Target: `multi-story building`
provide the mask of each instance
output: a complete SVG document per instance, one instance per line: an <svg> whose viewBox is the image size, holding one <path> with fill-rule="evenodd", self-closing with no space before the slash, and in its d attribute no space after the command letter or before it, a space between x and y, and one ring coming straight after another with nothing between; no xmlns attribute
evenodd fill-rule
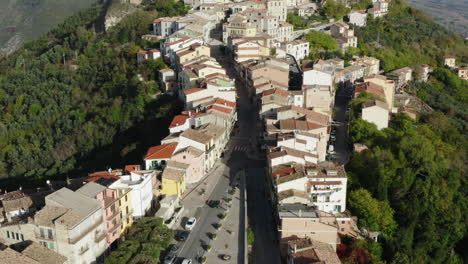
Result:
<svg viewBox="0 0 468 264"><path fill-rule="evenodd" d="M445 56L443 57L444 61L444 65L447 66L451 68L456 68L456 57L452 56Z"/></svg>
<svg viewBox="0 0 468 264"><path fill-rule="evenodd" d="M119 180L112 183L108 188L121 190L123 189L132 191L130 197L125 198L128 200L131 199L131 208L133 219L139 219L145 216L154 207L153 200L154 195L153 192L153 186L156 182L155 180L159 172L154 170L137 170L131 171L126 175L119 176Z"/></svg>
<svg viewBox="0 0 468 264"><path fill-rule="evenodd" d="M365 10L357 10L359 11L355 11L351 12L348 16L349 20L349 23L359 27L362 27L366 25L367 19L367 14Z"/></svg>
<svg viewBox="0 0 468 264"><path fill-rule="evenodd" d="M388 2L381 0L376 0L378 1L373 1L373 7L367 10L369 14L375 18L381 17L385 16L388 12L388 8L389 6Z"/></svg>
<svg viewBox="0 0 468 264"><path fill-rule="evenodd" d="M309 42L304 40L295 40L293 41L280 43L280 44L279 48L285 51L285 53L294 56L297 61L301 60L305 58L309 55Z"/></svg>
<svg viewBox="0 0 468 264"><path fill-rule="evenodd" d="M468 68L460 67L462 68L458 68L458 75L461 79L466 80L468 80Z"/></svg>
<svg viewBox="0 0 468 264"><path fill-rule="evenodd" d="M164 168L167 162L171 157L177 146L177 143L167 143L169 144L164 144L156 146L149 148L144 158L145 164L145 168L148 170L156 169L160 169Z"/></svg>
<svg viewBox="0 0 468 264"><path fill-rule="evenodd" d="M235 61L240 62L241 62L253 59L259 59L264 56L269 56L270 54L270 50L268 47L261 45L258 42L245 40L243 41L237 42L233 47L234 57Z"/></svg>
<svg viewBox="0 0 468 264"><path fill-rule="evenodd" d="M287 4L285 0L269 0L266 2L267 14L267 15L277 17L278 21L282 22L286 21L287 17Z"/></svg>
<svg viewBox="0 0 468 264"><path fill-rule="evenodd" d="M340 242L338 234L338 226L335 219L324 218L325 213L320 211L313 207L301 204L285 204L278 206L279 225L278 230L282 239L293 236L315 240L331 245L334 251Z"/></svg>
<svg viewBox="0 0 468 264"><path fill-rule="evenodd" d="M344 52L345 52L347 47L352 47L356 48L357 46L357 37L354 36L354 30L349 28L349 26L343 22L339 22L334 24L330 27L331 34L337 41L340 49Z"/></svg>
<svg viewBox="0 0 468 264"><path fill-rule="evenodd" d="M105 224L107 236L107 248L115 241L120 238L122 226L120 215L120 208L118 204L118 196L117 190L113 189L109 189L102 185L91 181L79 188L76 192L91 198L99 200L104 211L102 220Z"/></svg>
<svg viewBox="0 0 468 264"><path fill-rule="evenodd" d="M323 114L331 115L334 102L335 95L333 86L327 85L305 85L302 87L304 96L304 107Z"/></svg>
<svg viewBox="0 0 468 264"><path fill-rule="evenodd" d="M160 36L164 38L174 33L179 30L177 20L181 18L182 17L160 17L162 18L155 19L153 22L153 34L156 35Z"/></svg>
<svg viewBox="0 0 468 264"><path fill-rule="evenodd" d="M97 261L102 260L102 256L107 248L107 236L106 229L103 219L104 212L100 201L70 190L66 188L63 188L45 197L45 206L34 215L34 217L27 220L0 227L0 242L8 245L28 240L38 243L47 248L67 257L67 263L94 263Z"/></svg>
<svg viewBox="0 0 468 264"><path fill-rule="evenodd" d="M121 188L119 189L111 189L114 193L114 198L119 208L121 224L120 233L120 237L126 234L129 228L129 227L133 225L133 220L132 199L131 197L132 193L130 188ZM89 178L85 179L86 182L94 182L104 186L108 188L111 184L120 179L119 177L123 172L119 170L114 170L112 171L104 171L92 173ZM135 166L139 171L139 165ZM130 171L128 168L124 171Z"/></svg>

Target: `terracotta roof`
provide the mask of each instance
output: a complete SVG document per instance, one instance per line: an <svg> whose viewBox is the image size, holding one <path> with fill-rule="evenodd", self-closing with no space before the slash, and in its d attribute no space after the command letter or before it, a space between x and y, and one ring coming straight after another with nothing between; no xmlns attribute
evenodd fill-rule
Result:
<svg viewBox="0 0 468 264"><path fill-rule="evenodd" d="M295 168L291 167L285 167L287 168L283 168L279 170L277 170L272 172L271 175L273 178L286 176L287 175L292 174L296 172Z"/></svg>
<svg viewBox="0 0 468 264"><path fill-rule="evenodd" d="M359 94L360 92L365 91L382 97L385 98L385 95L384 88L381 86L371 82L364 82L366 83L361 83L356 85L355 88L355 94Z"/></svg>
<svg viewBox="0 0 468 264"><path fill-rule="evenodd" d="M184 91L184 94L187 95L198 92L206 90L205 88L190 88L192 89L188 89Z"/></svg>
<svg viewBox="0 0 468 264"><path fill-rule="evenodd" d="M187 115L175 115L169 127L170 128L172 128L185 124L186 120L190 117Z"/></svg>
<svg viewBox="0 0 468 264"><path fill-rule="evenodd" d="M193 129L188 129L183 132L182 132L180 136L183 137L187 138L194 141L204 144L208 144L210 142L211 138L210 136L197 130Z"/></svg>
<svg viewBox="0 0 468 264"><path fill-rule="evenodd" d="M457 57L452 56L445 56L442 58L449 59L453 59Z"/></svg>
<svg viewBox="0 0 468 264"><path fill-rule="evenodd" d="M146 155L144 159L146 160L159 159L167 159L171 158L174 151L178 144L179 143L167 143L169 144L165 144L156 146L149 148Z"/></svg>
<svg viewBox="0 0 468 264"><path fill-rule="evenodd" d="M282 130L298 130L307 131L323 127L325 126L318 124L302 120L298 120L294 119L290 119L280 120L279 123L279 128Z"/></svg>
<svg viewBox="0 0 468 264"><path fill-rule="evenodd" d="M124 172L129 172L136 171L140 170L140 165L126 165L124 169L126 171Z"/></svg>
<svg viewBox="0 0 468 264"><path fill-rule="evenodd" d="M152 49L148 51L152 52L160 52L160 50L156 49Z"/></svg>
<svg viewBox="0 0 468 264"><path fill-rule="evenodd" d="M213 105L208 107L209 110L214 110L222 112L227 114L231 114L233 111L233 109L222 107L217 105Z"/></svg>
<svg viewBox="0 0 468 264"><path fill-rule="evenodd" d="M224 99L218 97L218 98L215 99L215 104L221 105L225 105L231 107L231 108L235 108L236 107L236 103L234 102L228 101Z"/></svg>
<svg viewBox="0 0 468 264"><path fill-rule="evenodd" d="M274 88L267 90L263 91L263 96L266 96L274 94L285 97L289 97L287 96L289 95L287 91L281 89L275 88Z"/></svg>

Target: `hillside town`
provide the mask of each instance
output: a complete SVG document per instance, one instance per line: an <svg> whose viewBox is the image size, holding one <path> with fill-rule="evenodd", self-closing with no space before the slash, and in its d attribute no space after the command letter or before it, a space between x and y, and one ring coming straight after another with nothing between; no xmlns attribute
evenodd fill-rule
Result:
<svg viewBox="0 0 468 264"><path fill-rule="evenodd" d="M414 120L420 110L419 100L406 92L408 82L416 79L425 83L431 70L431 65L409 66L389 72L382 71L379 58L365 56L354 56L348 60L337 58L311 60L310 43L302 36L314 30L330 35L337 43L342 52L357 47L359 40L354 33L355 27L365 27L368 17L377 18L387 15L389 2L374 0L368 10L351 10L345 19L328 21L307 30L294 30L294 26L287 22L288 12L305 18L320 11L321 5L307 0L218 1L214 0L183 0L192 9L184 16L154 18L152 31L141 37L154 41L154 46L139 50L135 55L135 63L142 65L147 61L163 61L167 66L156 73L161 96L175 96L183 103L183 110L174 117L167 128L169 133L158 144L149 148L139 164L122 164L122 168L103 167L102 171L89 172L88 176L62 184L48 182L50 188L26 189L0 193L0 252L4 263L103 263L132 230L132 226L144 217L160 217L165 225L176 232L172 249L161 253L161 263L331 263L341 263L337 250L343 238L379 240L380 231L358 228L359 219L347 209L347 189L349 180L345 167L353 151L360 152L367 148L364 143L349 145L348 130L350 120L359 117L375 125L379 131L388 127L394 113L404 113ZM442 57L444 65L457 70L461 79L468 80L468 69L457 64L455 56ZM247 241L252 229L265 248L254 251ZM360 105L352 103L363 97L370 99Z"/></svg>

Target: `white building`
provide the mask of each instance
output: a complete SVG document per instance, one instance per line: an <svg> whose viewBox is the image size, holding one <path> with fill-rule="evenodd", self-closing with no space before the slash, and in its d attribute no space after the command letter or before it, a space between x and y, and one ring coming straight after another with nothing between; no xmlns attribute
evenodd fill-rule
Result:
<svg viewBox="0 0 468 264"><path fill-rule="evenodd" d="M347 177L343 166L338 166L330 162L323 162L315 166L307 167L306 172L309 179L308 186L309 186L312 199L312 204L316 206L319 210L331 213L343 213L346 209L346 201Z"/></svg>
<svg viewBox="0 0 468 264"><path fill-rule="evenodd" d="M131 194L133 214L134 219L138 219L144 217L149 211L152 207L153 195L153 181L156 176L156 170L141 170L139 171L133 171L128 175L124 175L120 176L120 179L111 184L108 188L115 189L131 189L132 194Z"/></svg>
<svg viewBox="0 0 468 264"><path fill-rule="evenodd" d="M288 42L284 42L280 44L280 49L284 50L286 53L291 55L295 57L295 59L299 61L303 59L309 55L309 42L304 40L296 40Z"/></svg>
<svg viewBox="0 0 468 264"><path fill-rule="evenodd" d="M357 10L359 11L354 11L352 12L348 15L349 19L349 23L359 27L362 27L366 25L367 19L367 14L365 10Z"/></svg>
<svg viewBox="0 0 468 264"><path fill-rule="evenodd" d="M333 84L333 74L329 72L317 69L310 69L303 72L303 85L313 85L332 86Z"/></svg>
<svg viewBox="0 0 468 264"><path fill-rule="evenodd" d="M181 18L182 17L160 17L162 18L155 19L153 22L153 34L161 37L164 38L174 33L179 30L177 20Z"/></svg>
<svg viewBox="0 0 468 264"><path fill-rule="evenodd" d="M381 101L377 100L374 100L363 104L362 111L362 119L367 121L376 125L379 130L383 129L388 127L389 117L389 112L388 108L389 108L387 104Z"/></svg>

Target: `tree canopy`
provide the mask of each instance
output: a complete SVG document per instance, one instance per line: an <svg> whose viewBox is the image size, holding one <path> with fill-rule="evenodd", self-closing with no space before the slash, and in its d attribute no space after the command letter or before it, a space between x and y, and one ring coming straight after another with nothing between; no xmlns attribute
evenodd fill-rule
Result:
<svg viewBox="0 0 468 264"><path fill-rule="evenodd" d="M328 16L326 17L332 18L336 20L339 20L349 13L350 10L343 1L339 0L328 0L323 7L324 13Z"/></svg>
<svg viewBox="0 0 468 264"><path fill-rule="evenodd" d="M378 131L373 124L357 119L351 123L350 133L353 142L364 142L370 149L359 153L354 153L351 160L346 167L349 178L349 205L352 212L362 217L363 225L373 229L380 229L385 235L383 240L384 258L391 260L398 255L399 260L407 259L411 262L440 263L449 263L458 259L458 255L450 255L451 251L466 234L468 228L464 222L467 216L466 155L467 146L466 135L461 134L451 123L448 117L436 112L422 118L423 123L416 123L403 114L398 114L393 117L389 128ZM392 223L390 214L385 211L394 211L393 218L397 224L395 232L384 232L386 223ZM384 219L379 217L385 213ZM393 223L387 226L394 227Z"/></svg>
<svg viewBox="0 0 468 264"><path fill-rule="evenodd" d="M119 264L123 263L140 264L155 264L159 263L159 259L163 250L167 248L170 244L174 235L174 231L165 226L161 218L148 217L142 219L137 222L130 228L129 233L126 237L125 241L120 244L117 249L113 251L105 260L104 264Z"/></svg>
<svg viewBox="0 0 468 264"><path fill-rule="evenodd" d="M102 170L109 166L116 167L121 166L126 162L139 163L148 146L159 143L160 138L167 134L167 125L180 106L176 98L164 96L155 101L153 95L158 92L154 71L166 65L159 61L145 63L140 67L136 62L136 52L142 48L153 48L140 37L149 31L152 20L159 15L154 11L138 11L126 17L117 25L104 34L95 32L101 7L95 6L67 19L64 23L40 38L26 43L20 50L0 62L0 178L11 178L14 185L31 186L36 187L46 183L44 179L82 176L96 169ZM142 81L136 76L142 72L148 79Z"/></svg>

